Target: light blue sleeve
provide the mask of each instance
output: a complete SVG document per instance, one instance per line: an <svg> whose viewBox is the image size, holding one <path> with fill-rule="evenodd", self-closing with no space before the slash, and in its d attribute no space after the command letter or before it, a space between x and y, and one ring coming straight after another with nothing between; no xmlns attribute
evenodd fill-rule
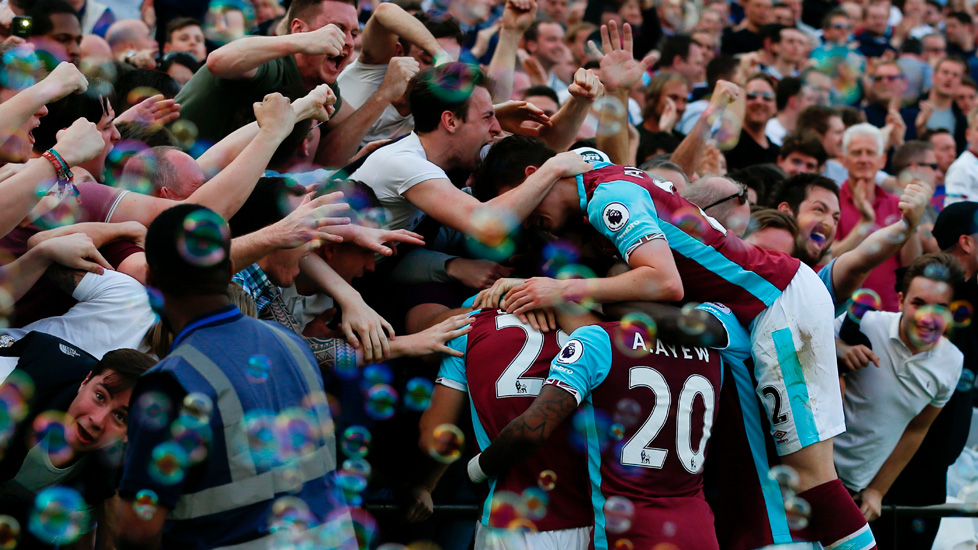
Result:
<svg viewBox="0 0 978 550"><path fill-rule="evenodd" d="M835 315L838 316L844 313L850 306L852 302L851 295L840 303L836 294L832 278L832 271L837 258L833 258L829 263L821 268L817 274L827 288L832 299L835 310Z"/></svg>
<svg viewBox="0 0 978 550"><path fill-rule="evenodd" d="M459 391L467 392L467 383L465 361L465 354L467 347L467 340L468 334L464 334L447 342L446 345L452 349L463 353L463 357L457 357L446 355L442 360L436 380L437 383Z"/></svg>
<svg viewBox="0 0 978 550"><path fill-rule="evenodd" d="M546 384L554 385L571 393L579 404L587 398L592 390L598 386L607 376L611 366L612 358L611 343L607 332L600 327L591 325L580 328L570 335L569 339L552 362Z"/></svg>
<svg viewBox="0 0 978 550"><path fill-rule="evenodd" d="M665 237L658 224L659 219L653 202L647 190L633 183L622 181L616 181L600 184L587 205L587 216L592 227L613 243L626 262L630 253L642 243Z"/></svg>
<svg viewBox="0 0 978 550"><path fill-rule="evenodd" d="M716 348L720 353L722 359L726 362L743 363L751 356L751 343L750 336L730 309L724 304L713 302L701 303L697 308L711 314L722 323L727 335L727 342L725 346L717 346Z"/></svg>

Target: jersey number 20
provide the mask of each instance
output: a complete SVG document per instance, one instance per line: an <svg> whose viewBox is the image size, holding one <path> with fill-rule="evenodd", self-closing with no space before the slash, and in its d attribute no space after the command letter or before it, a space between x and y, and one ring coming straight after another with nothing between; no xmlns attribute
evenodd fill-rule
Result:
<svg viewBox="0 0 978 550"><path fill-rule="evenodd" d="M710 436L713 419L715 393L711 383L703 376L695 374L687 378L680 393L676 418L676 437L675 448L680 461L688 472L696 474L701 471L704 461L705 447ZM663 468L668 452L666 448L649 448L668 420L672 397L670 388L666 380L660 372L650 367L631 367L629 374L629 388L644 387L649 389L654 393L655 404L650 415L639 429L621 449L621 465L659 469ZM693 404L697 395L702 396L705 406L702 434L697 449L692 448L691 436Z"/></svg>

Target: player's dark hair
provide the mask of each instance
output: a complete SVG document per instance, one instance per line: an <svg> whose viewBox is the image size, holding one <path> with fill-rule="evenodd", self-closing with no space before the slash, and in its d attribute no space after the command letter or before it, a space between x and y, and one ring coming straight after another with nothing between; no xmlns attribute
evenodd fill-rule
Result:
<svg viewBox="0 0 978 550"><path fill-rule="evenodd" d="M419 134L429 133L437 128L444 112L449 111L462 121L466 120L472 93L476 87L490 88L490 81L483 71L475 66L459 62L453 62L424 70L413 77L409 87L409 101L410 109L415 121L415 132Z"/></svg>
<svg viewBox="0 0 978 550"><path fill-rule="evenodd" d="M838 198L840 190L833 180L819 174L803 173L785 179L774 191L768 203L772 208L776 208L782 203L786 203L795 216L797 215L800 205L807 197L811 188L822 188L831 192Z"/></svg>
<svg viewBox="0 0 978 550"><path fill-rule="evenodd" d="M913 279L919 277L924 277L933 281L947 283L953 291L955 285L964 280L965 272L959 261L949 254L942 252L922 255L915 259L907 269L903 277L900 292L906 294Z"/></svg>
<svg viewBox="0 0 978 550"><path fill-rule="evenodd" d="M473 196L481 201L486 202L499 195L502 189L519 185L526 179L525 170L531 166L539 167L556 153L540 140L536 138L518 135L511 135L495 143L473 176L472 185Z"/></svg>

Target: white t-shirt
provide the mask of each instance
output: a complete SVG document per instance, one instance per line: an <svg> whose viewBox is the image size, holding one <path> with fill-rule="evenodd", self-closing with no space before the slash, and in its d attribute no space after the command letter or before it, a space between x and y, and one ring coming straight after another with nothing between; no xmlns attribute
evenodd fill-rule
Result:
<svg viewBox="0 0 978 550"><path fill-rule="evenodd" d="M379 149L369 156L362 166L351 175L351 179L361 181L371 187L383 207L389 210L391 217L389 229L402 229L413 230L426 215L401 195L419 183L434 179L449 179L444 170L428 160L418 135L412 132L409 136L395 143Z"/></svg>
<svg viewBox="0 0 978 550"><path fill-rule="evenodd" d="M107 352L122 348L138 349L147 331L155 324L157 317L150 307L146 291L142 284L127 275L114 271L106 271L102 276L87 272L71 295L79 302L63 315L41 319L18 329L7 329L3 332L17 339L32 331L38 331L58 337L79 347L99 360ZM16 368L17 358L0 357L0 383Z"/></svg>
<svg viewBox="0 0 978 550"><path fill-rule="evenodd" d="M978 158L970 150L966 150L949 167L944 180L946 194L945 201L945 206L957 202L978 200Z"/></svg>
<svg viewBox="0 0 978 550"><path fill-rule="evenodd" d="M388 64L364 64L357 59L347 66L337 78L337 83L341 90L343 100L355 109L360 108L380 87L388 69ZM397 137L413 132L414 122L412 115L401 116L392 105L388 105L374 124L370 128L362 141L361 146L373 141Z"/></svg>
<svg viewBox="0 0 978 550"><path fill-rule="evenodd" d="M784 138L787 134L787 131L780 121L776 117L772 117L767 123L765 129L765 134L770 141L779 147L783 145Z"/></svg>
<svg viewBox="0 0 978 550"><path fill-rule="evenodd" d="M870 340L873 352L881 359L879 367L871 365L846 376L844 407L847 431L834 439L834 459L840 479L852 491L861 491L870 483L892 452L910 421L927 406L943 407L955 391L963 366L963 354L943 336L930 351L913 354L899 338L899 324L902 313L897 312L872 312L864 314L859 328ZM842 324L844 314L836 320L836 336Z"/></svg>

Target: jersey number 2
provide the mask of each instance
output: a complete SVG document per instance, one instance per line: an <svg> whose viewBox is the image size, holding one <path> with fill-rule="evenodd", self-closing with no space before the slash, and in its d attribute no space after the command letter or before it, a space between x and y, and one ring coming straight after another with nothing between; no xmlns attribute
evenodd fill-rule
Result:
<svg viewBox="0 0 978 550"><path fill-rule="evenodd" d="M679 395L678 411L676 417L676 437L675 448L680 461L688 472L696 474L701 471L704 461L705 448L711 432L715 397L714 389L708 379L700 375L694 374L687 378ZM665 448L649 448L668 420L672 397L669 385L661 373L650 367L631 367L629 374L629 388L644 387L651 389L655 399L655 404L650 415L639 429L621 449L621 465L659 469L663 468L668 452ZM702 396L705 406L702 434L697 450L692 448L691 434L693 405L696 395Z"/></svg>
<svg viewBox="0 0 978 550"><path fill-rule="evenodd" d="M522 377L533 365L537 360L544 347L544 335L528 326L523 324L516 315L507 314L497 316L495 320L497 330L513 327L521 329L526 335L521 349L498 378L495 385L497 398L516 397L530 397L538 395L544 382L544 378L528 377ZM567 337L563 331L557 331L558 345L563 345Z"/></svg>

